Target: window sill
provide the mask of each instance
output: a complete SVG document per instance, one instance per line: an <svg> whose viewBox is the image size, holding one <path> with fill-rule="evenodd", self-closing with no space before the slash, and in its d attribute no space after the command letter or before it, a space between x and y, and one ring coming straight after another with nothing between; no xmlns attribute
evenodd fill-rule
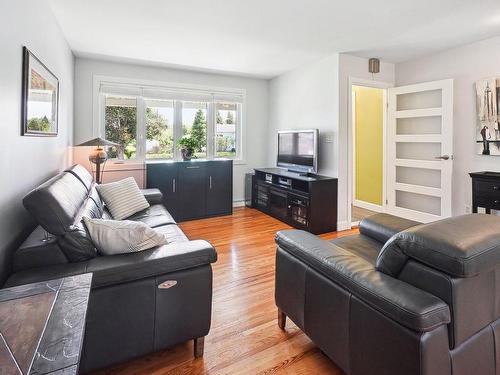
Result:
<svg viewBox="0 0 500 375"><path fill-rule="evenodd" d="M127 160L109 159L106 164L106 169L119 169L122 167L126 167L129 169L135 168L136 169L141 169L145 167L143 166L149 162L160 162L164 161L171 162L181 162L182 159L177 160L171 159L143 159ZM209 159L204 158L194 159L192 160L232 160L234 165L246 165L247 161L243 159L218 158Z"/></svg>

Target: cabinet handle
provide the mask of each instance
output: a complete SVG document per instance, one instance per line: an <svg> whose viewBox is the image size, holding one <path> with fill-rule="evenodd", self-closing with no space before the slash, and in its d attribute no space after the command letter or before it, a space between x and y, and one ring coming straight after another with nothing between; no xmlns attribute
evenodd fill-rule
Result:
<svg viewBox="0 0 500 375"><path fill-rule="evenodd" d="M172 190L174 194L176 191L176 180L175 177L172 181Z"/></svg>
<svg viewBox="0 0 500 375"><path fill-rule="evenodd" d="M212 176L209 176L209 188L212 189Z"/></svg>
<svg viewBox="0 0 500 375"><path fill-rule="evenodd" d="M497 186L493 186L493 190L499 190L499 187Z"/></svg>
<svg viewBox="0 0 500 375"><path fill-rule="evenodd" d="M496 204L500 203L500 201L498 200L494 200L495 205Z"/></svg>
<svg viewBox="0 0 500 375"><path fill-rule="evenodd" d="M185 168L190 169L197 169L200 167L198 166L188 166Z"/></svg>

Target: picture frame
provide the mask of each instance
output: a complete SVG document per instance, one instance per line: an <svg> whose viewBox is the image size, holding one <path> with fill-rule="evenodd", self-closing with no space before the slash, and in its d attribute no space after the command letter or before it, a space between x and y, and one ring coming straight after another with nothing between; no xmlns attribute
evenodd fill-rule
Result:
<svg viewBox="0 0 500 375"><path fill-rule="evenodd" d="M483 155L500 156L500 77L491 77L476 81L475 85L476 97L476 154Z"/></svg>
<svg viewBox="0 0 500 375"><path fill-rule="evenodd" d="M58 135L59 84L59 80L25 45L23 48L22 83L21 118L21 136L54 137Z"/></svg>

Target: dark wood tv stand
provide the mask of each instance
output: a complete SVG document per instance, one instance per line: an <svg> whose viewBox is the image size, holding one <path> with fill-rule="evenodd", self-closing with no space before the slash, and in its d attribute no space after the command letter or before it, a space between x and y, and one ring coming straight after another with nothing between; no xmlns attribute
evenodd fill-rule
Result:
<svg viewBox="0 0 500 375"><path fill-rule="evenodd" d="M294 227L318 234L337 230L337 179L310 173L303 175L276 168L255 169L252 184L252 207L272 216Z"/></svg>

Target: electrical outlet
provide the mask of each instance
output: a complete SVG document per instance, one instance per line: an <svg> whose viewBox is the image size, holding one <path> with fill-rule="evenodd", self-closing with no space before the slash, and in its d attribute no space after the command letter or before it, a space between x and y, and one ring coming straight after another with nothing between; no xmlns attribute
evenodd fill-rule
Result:
<svg viewBox="0 0 500 375"><path fill-rule="evenodd" d="M465 210L466 214L468 214L472 213L472 209L470 205L465 205Z"/></svg>
<svg viewBox="0 0 500 375"><path fill-rule="evenodd" d="M333 137L326 137L325 139L325 143L333 143Z"/></svg>

